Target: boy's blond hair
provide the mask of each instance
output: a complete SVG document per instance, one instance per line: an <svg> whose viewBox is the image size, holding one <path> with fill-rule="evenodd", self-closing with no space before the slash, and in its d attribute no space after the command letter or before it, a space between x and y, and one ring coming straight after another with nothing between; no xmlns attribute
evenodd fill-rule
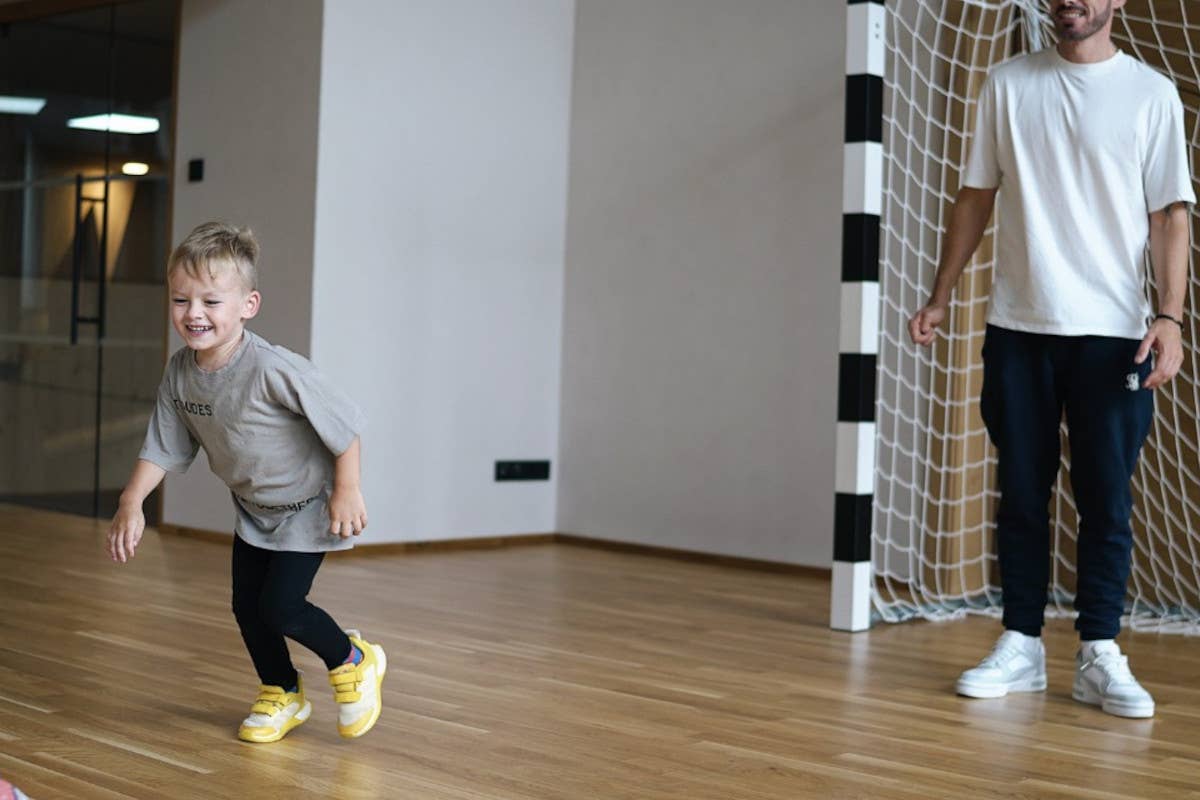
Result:
<svg viewBox="0 0 1200 800"><path fill-rule="evenodd" d="M236 226L228 223L213 221L198 226L176 247L169 258L167 271L168 279L175 270L182 270L189 276L200 279L202 270L212 280L227 269L233 269L249 292L257 290L257 261L259 254L259 245L250 228Z"/></svg>

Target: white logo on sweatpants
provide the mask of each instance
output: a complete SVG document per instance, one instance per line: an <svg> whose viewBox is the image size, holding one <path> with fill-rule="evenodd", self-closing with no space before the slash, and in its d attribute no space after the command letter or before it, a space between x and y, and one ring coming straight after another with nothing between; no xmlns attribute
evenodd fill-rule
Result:
<svg viewBox="0 0 1200 800"><path fill-rule="evenodd" d="M1130 391L1137 391L1140 387L1139 377L1137 373L1130 373L1126 375L1126 388Z"/></svg>

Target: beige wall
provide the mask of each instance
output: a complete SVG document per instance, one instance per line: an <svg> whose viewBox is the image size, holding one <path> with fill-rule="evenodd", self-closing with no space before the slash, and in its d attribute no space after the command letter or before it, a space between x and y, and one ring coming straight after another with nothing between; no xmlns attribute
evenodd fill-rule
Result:
<svg viewBox="0 0 1200 800"><path fill-rule="evenodd" d="M566 268L559 529L609 539L806 564L829 564L831 557L840 237L845 4L821 0L579 0L577 8Z"/></svg>
<svg viewBox="0 0 1200 800"><path fill-rule="evenodd" d="M363 455L363 486L371 512L373 541L425 540L547 532L555 526L555 482L495 482L495 460L555 458L558 439L563 256L565 230L573 0L327 0L324 26L313 326L313 358L334 380L352 391L368 416Z"/></svg>

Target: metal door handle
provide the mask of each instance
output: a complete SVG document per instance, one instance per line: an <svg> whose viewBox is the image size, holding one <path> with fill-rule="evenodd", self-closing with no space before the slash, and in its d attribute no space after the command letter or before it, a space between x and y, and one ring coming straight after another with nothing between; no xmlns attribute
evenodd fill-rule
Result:
<svg viewBox="0 0 1200 800"><path fill-rule="evenodd" d="M75 346L78 342L79 305L80 286L82 275L82 263L83 259L81 225L83 178L82 173L77 173L75 177L75 209L71 299L70 324L70 344Z"/></svg>

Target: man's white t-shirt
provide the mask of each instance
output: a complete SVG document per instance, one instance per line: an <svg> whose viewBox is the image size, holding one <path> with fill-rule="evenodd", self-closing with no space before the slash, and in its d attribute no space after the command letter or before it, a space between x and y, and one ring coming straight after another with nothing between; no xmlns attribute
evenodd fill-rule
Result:
<svg viewBox="0 0 1200 800"><path fill-rule="evenodd" d="M1066 60L1053 47L1000 64L990 72L979 96L975 131L962 185L977 188L999 188L997 204L997 254L988 323L1013 330L1062 335L1100 335L1141 339L1151 312L1145 289L1145 256L1149 231L1148 214L1177 201L1195 203L1184 136L1182 104L1171 81L1123 52L1099 63L1077 64Z"/></svg>

